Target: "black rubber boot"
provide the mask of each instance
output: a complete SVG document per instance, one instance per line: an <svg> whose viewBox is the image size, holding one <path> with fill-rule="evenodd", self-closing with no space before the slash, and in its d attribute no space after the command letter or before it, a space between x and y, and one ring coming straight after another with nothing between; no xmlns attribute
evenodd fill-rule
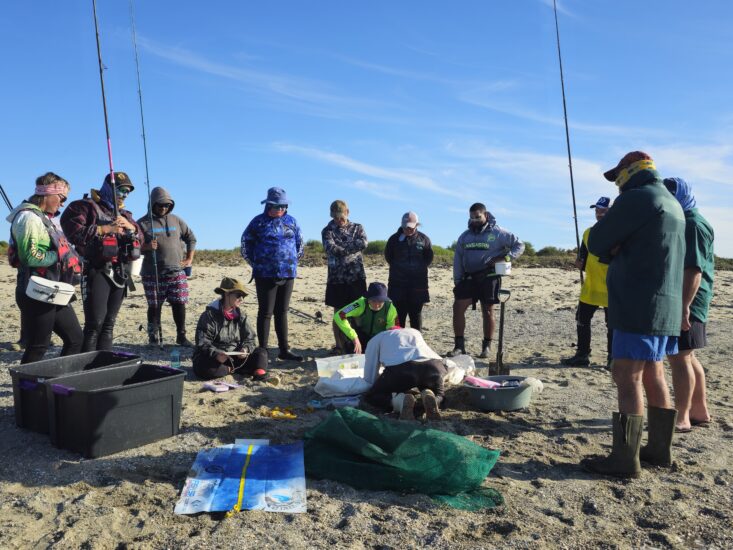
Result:
<svg viewBox="0 0 733 550"><path fill-rule="evenodd" d="M480 356L479 354L479 358L485 359L490 358L491 354L491 340L484 338L482 341L482 350Z"/></svg>
<svg viewBox="0 0 733 550"><path fill-rule="evenodd" d="M454 349L447 353L447 357L454 357L465 353L465 339L462 335L461 337L455 337L454 340L455 340Z"/></svg>
<svg viewBox="0 0 733 550"><path fill-rule="evenodd" d="M643 426L643 415L631 415L613 412L613 446L610 455L606 457L601 456L582 459L581 464L585 469L599 474L627 478L634 478L639 477L641 470L639 456L639 451Z"/></svg>
<svg viewBox="0 0 733 550"><path fill-rule="evenodd" d="M673 436L675 429L677 414L676 409L668 409L653 407L648 407L647 412L648 417L647 428L648 433L647 444L640 451L640 460L646 463L657 466L671 466L672 462L671 449Z"/></svg>

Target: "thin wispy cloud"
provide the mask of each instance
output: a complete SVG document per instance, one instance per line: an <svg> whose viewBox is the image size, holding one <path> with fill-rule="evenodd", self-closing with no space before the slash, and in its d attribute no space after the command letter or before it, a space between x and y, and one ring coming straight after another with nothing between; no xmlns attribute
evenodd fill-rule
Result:
<svg viewBox="0 0 733 550"><path fill-rule="evenodd" d="M352 187L358 190L366 192L376 197L393 201L406 201L407 199L395 190L394 186L387 185L365 180L356 180L351 183Z"/></svg>
<svg viewBox="0 0 733 550"><path fill-rule="evenodd" d="M387 168L367 163L341 154L309 147L305 147L286 143L275 143L275 148L283 152L294 153L309 157L363 175L386 181L406 184L421 189L443 195L462 197L461 193L449 187L441 185L432 178L417 170Z"/></svg>
<svg viewBox="0 0 733 550"><path fill-rule="evenodd" d="M510 101L496 98L491 96L492 92L498 91L489 87L482 87L469 90L465 90L459 93L458 99L469 104L525 120L556 127L564 127L564 119L559 116L550 116L515 104ZM580 132L608 136L640 137L644 136L649 137L664 135L660 131L652 129L613 125L584 123L575 120L569 115L569 127Z"/></svg>
<svg viewBox="0 0 733 550"><path fill-rule="evenodd" d="M566 8L564 3L557 1L557 9L558 13L565 15L569 17L575 18L579 17L577 15ZM554 8L553 0L539 0L541 4L545 5L552 9Z"/></svg>
<svg viewBox="0 0 733 550"><path fill-rule="evenodd" d="M187 49L159 44L144 37L138 37L139 46L150 54L180 66L203 73L223 78L245 85L248 91L271 97L313 105L326 106L345 106L360 107L379 104L375 101L360 99L350 95L336 93L330 85L321 81L273 72L254 69L215 61Z"/></svg>
<svg viewBox="0 0 733 550"><path fill-rule="evenodd" d="M667 176L677 176L690 181L693 185L697 182L703 182L714 183L729 186L733 183L733 145L725 144L699 145L691 145L675 144L673 145L650 145L648 149L658 168Z"/></svg>

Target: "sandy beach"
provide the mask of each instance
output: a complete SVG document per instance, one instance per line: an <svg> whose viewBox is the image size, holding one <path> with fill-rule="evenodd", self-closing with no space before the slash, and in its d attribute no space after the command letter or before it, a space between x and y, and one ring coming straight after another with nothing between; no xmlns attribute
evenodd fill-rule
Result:
<svg viewBox="0 0 733 550"><path fill-rule="evenodd" d="M179 436L92 461L53 447L46 436L16 428L9 368L18 365L21 353L5 350L0 358L0 548L348 548L733 548L733 495L733 375L730 368L733 341L733 272L717 272L709 327L709 347L698 353L708 372L709 403L714 420L710 426L675 436L675 463L671 469L645 469L639 480L625 481L592 476L577 466L581 457L610 449L610 418L616 402L615 388L606 369L603 315L594 317L592 368L560 367L559 358L572 353L575 339L574 311L579 293L578 273L560 269L517 269L503 286L513 292L507 308L504 358L514 373L540 378L545 387L526 410L508 413L487 413L470 410L459 387L448 390L449 408L435 428L456 433L486 447L501 450L501 458L484 484L501 492L506 502L501 508L479 513L438 506L429 496L363 491L329 480L307 480L307 514L243 512L227 520L215 515L177 516L172 512L191 464L200 449L233 442L235 438L266 438L277 444L295 441L330 413L305 411L317 378L313 358L326 356L332 344L331 325L290 314L291 347L309 358L304 364L276 363L271 349L272 368L282 380L280 386L249 382L246 387L223 394L206 393L190 373L190 349L182 352L183 366L189 372L184 389L181 429ZM146 345L145 321L146 305L140 287L124 302L115 333L116 348L141 354L147 362L166 364L175 335L169 307L163 313L166 350ZM447 268L431 270L431 302L425 309L425 340L440 354L451 349L451 273ZM225 274L247 281L251 272L245 267L194 267L187 323L191 339L200 312L214 298L213 289ZM326 275L325 267L301 267L291 306L307 314L332 314L323 304ZM6 319L0 328L0 343L17 341L20 316L14 302L15 271L5 264L0 265L0 298ZM479 313L468 311L468 351L478 355L481 341ZM294 406L297 420L278 420L261 416L261 409ZM369 268L368 279L387 281L387 268ZM243 308L254 319L256 301L250 295ZM47 357L59 354L58 339ZM271 348L277 344L273 329Z"/></svg>

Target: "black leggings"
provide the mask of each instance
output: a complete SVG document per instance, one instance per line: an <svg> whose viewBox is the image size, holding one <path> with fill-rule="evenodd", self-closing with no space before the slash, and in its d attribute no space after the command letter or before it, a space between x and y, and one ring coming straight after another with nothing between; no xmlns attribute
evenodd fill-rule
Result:
<svg viewBox="0 0 733 550"><path fill-rule="evenodd" d="M412 361L385 368L370 390L363 396L368 403L383 409L391 410L392 394L406 392L413 388L421 390L428 389L432 390L440 403L444 395L444 377L447 372L441 360L434 359L423 361Z"/></svg>
<svg viewBox="0 0 733 550"><path fill-rule="evenodd" d="M595 312L600 306L591 305L580 301L576 313L577 335L578 339L577 354L590 354L591 350L591 322ZM607 331L607 353L610 355L612 347L612 339L613 331L608 328L608 312L607 308L603 308Z"/></svg>
<svg viewBox="0 0 733 550"><path fill-rule="evenodd" d="M259 346L266 349L268 344L271 320L274 314L275 322L275 329L280 350L288 350L288 324L287 315L294 284L294 279L255 278L258 303L259 307L257 317L257 333Z"/></svg>
<svg viewBox="0 0 733 550"><path fill-rule="evenodd" d="M29 298L24 293L17 291L16 296L21 313L21 322L22 332L26 340L26 346L21 362L23 364L41 360L44 356L50 343L51 333L56 333L63 341L61 356L76 354L80 352L82 345L82 330L76 315L71 306L58 306Z"/></svg>
<svg viewBox="0 0 733 550"><path fill-rule="evenodd" d="M126 289L117 287L101 270L89 268L82 280L82 292L84 296L84 313L85 317L83 351L112 350L113 330L125 293Z"/></svg>
<svg viewBox="0 0 733 550"><path fill-rule="evenodd" d="M408 315L410 322L410 327L417 330L421 330L422 324L422 318L421 313L425 302L420 301L420 302L407 299L393 302L398 313L399 319L403 328L407 327Z"/></svg>
<svg viewBox="0 0 733 550"><path fill-rule="evenodd" d="M202 354L194 357L193 364L193 369L198 378L205 380L220 378L229 374L229 369L230 365L220 363L214 358ZM259 347L254 349L241 366L236 372L243 374L252 374L259 369L266 370L268 365L268 357L266 349Z"/></svg>

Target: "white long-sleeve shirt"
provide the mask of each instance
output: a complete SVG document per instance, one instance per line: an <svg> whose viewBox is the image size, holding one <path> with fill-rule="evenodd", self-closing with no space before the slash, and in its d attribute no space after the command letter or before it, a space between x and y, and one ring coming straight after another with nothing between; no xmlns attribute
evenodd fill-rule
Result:
<svg viewBox="0 0 733 550"><path fill-rule="evenodd" d="M366 350L364 373L364 378L370 385L374 384L379 374L379 369L381 365L388 367L411 361L424 361L432 359L441 359L441 357L426 344L420 331L410 328L404 328L384 331L377 334L369 340Z"/></svg>

